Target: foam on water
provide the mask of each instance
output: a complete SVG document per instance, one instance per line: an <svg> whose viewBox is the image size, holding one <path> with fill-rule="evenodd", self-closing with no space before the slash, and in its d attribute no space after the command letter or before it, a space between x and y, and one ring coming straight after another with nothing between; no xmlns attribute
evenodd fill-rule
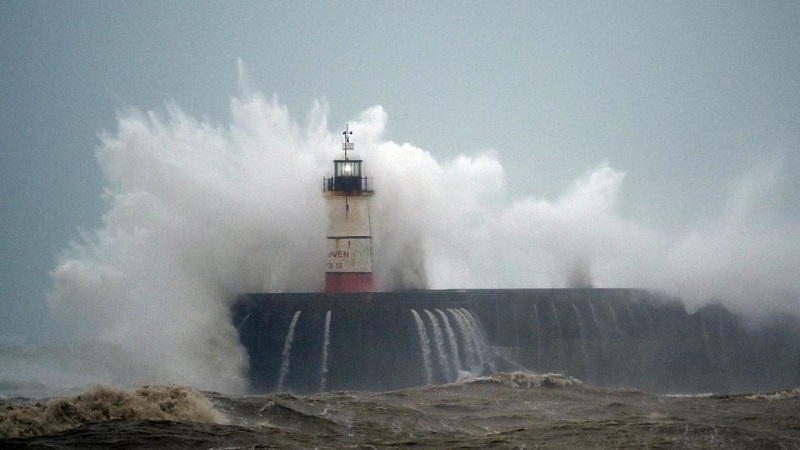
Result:
<svg viewBox="0 0 800 450"><path fill-rule="evenodd" d="M572 377L560 374L551 373L545 374L518 371L507 373L497 373L485 376L476 377L462 382L468 384L475 384L494 383L513 388L550 387L563 387L581 385L581 381Z"/></svg>
<svg viewBox="0 0 800 450"><path fill-rule="evenodd" d="M769 400L783 400L787 399L800 398L800 388L796 388L770 393L757 393L749 395L746 398L754 400L760 400L764 399Z"/></svg>
<svg viewBox="0 0 800 450"><path fill-rule="evenodd" d="M0 438L21 437L59 432L86 424L116 420L162 420L192 422L225 423L224 416L216 410L208 399L193 389L183 386L144 386L133 392L124 391L104 386L97 386L75 397L62 397L35 403L20 403L8 404L0 407Z"/></svg>

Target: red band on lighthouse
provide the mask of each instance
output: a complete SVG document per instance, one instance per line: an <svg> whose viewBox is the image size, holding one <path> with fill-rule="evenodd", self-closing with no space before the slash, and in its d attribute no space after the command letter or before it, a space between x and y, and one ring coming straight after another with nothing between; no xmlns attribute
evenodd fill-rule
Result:
<svg viewBox="0 0 800 450"><path fill-rule="evenodd" d="M374 292L373 280L372 273L326 273L325 282L325 293L349 293Z"/></svg>

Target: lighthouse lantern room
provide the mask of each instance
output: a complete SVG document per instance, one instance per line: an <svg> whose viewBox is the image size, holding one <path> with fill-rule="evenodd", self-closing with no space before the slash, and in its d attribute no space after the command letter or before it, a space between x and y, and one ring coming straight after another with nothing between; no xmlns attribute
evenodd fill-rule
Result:
<svg viewBox="0 0 800 450"><path fill-rule="evenodd" d="M333 293L358 292L373 292L371 249L370 201L374 193L369 186L369 179L363 175L361 166L362 162L354 150L354 146L350 139L352 132L348 127L343 134L342 155L334 161L334 176L323 180L323 193L326 199L328 211L327 254L325 286L325 292Z"/></svg>

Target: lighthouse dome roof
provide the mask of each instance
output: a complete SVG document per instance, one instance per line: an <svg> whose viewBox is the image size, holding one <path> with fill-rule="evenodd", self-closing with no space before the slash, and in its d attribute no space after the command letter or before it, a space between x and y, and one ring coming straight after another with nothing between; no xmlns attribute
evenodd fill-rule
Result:
<svg viewBox="0 0 800 450"><path fill-rule="evenodd" d="M344 151L339 151L336 157L336 160L361 160L360 154L354 150L348 150L346 153L346 155Z"/></svg>

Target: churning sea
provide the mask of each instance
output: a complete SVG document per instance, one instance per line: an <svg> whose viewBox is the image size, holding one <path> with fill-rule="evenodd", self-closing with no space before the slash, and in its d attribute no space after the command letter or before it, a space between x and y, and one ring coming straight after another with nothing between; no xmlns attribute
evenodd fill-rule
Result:
<svg viewBox="0 0 800 450"><path fill-rule="evenodd" d="M34 448L115 447L122 448L570 448L800 448L800 389L767 393L711 394L679 396L647 393L639 390L600 388L563 375L514 372L469 378L455 383L385 392L341 391L302 395L287 393L252 396L230 396L177 385L149 386L125 389L97 386L73 395L34 399L5 397L0 404L0 447Z"/></svg>

